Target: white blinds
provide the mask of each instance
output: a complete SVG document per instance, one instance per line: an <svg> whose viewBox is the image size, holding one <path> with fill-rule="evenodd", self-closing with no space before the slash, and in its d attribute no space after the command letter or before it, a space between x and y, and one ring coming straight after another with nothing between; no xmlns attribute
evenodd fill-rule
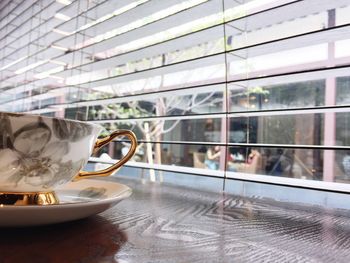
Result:
<svg viewBox="0 0 350 263"><path fill-rule="evenodd" d="M201 167L195 160L198 155L214 145L220 145L220 157L216 162L216 173L221 176L235 177L235 173L253 173L265 176L292 177L298 179L322 180L347 183L349 176L344 162L350 143L350 76L349 72L350 52L350 0L195 0L75 1L2 1L0 15L0 110L20 111L85 120L102 124L108 129L123 128L134 129L141 144L139 162L161 165L170 163L194 173L210 167L205 162L205 154L201 156ZM250 163L248 158L254 147L260 154L259 164L253 169L239 168ZM108 151L116 159L120 154L119 145ZM146 155L147 147L151 147L153 156ZM170 152L172 156L170 161L164 157Z"/></svg>

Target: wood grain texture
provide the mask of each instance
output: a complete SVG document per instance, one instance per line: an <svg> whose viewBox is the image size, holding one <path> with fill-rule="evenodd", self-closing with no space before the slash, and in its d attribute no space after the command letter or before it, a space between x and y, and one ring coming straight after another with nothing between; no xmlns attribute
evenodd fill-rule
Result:
<svg viewBox="0 0 350 263"><path fill-rule="evenodd" d="M129 185L134 191L132 197L123 201L115 207L99 215L84 220L51 226L17 229L2 229L0 237L0 262L117 262L121 263L132 262L345 262L350 262L350 211L332 211L320 208L301 206L256 199L250 199L218 193L212 193L181 187L147 183L143 185L140 181L117 178L108 178Z"/></svg>

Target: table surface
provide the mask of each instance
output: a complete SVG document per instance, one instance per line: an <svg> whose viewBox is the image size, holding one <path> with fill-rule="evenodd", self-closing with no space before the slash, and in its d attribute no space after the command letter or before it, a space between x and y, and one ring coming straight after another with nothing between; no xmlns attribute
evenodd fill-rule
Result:
<svg viewBox="0 0 350 263"><path fill-rule="evenodd" d="M130 186L134 191L133 195L116 206L98 215L78 221L54 225L28 228L11 228L1 229L0 242L0 262L117 262L121 263L132 262L345 262L350 262L350 211L330 210L314 207L301 206L256 199L243 198L222 193L212 193L176 186L152 183L143 183L139 181L119 178L109 178Z"/></svg>

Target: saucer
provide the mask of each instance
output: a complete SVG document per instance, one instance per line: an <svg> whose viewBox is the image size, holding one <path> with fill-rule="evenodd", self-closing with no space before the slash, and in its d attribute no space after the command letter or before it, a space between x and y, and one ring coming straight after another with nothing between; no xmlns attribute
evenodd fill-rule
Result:
<svg viewBox="0 0 350 263"><path fill-rule="evenodd" d="M110 208L131 195L132 191L128 186L114 182L92 179L85 179L75 182L69 183L55 190L56 195L60 201L60 204L54 205L46 205L41 206L35 205L22 206L0 205L0 227L6 227L10 226L14 227L33 226L52 224L65 222L80 219L94 215L104 211L109 208Z"/></svg>

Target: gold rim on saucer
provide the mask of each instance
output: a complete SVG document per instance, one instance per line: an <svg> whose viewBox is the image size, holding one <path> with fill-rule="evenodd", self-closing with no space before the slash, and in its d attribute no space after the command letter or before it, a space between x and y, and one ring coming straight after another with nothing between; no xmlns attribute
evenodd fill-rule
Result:
<svg viewBox="0 0 350 263"><path fill-rule="evenodd" d="M18 192L0 192L0 206L5 205L21 206L26 205L48 205L59 204L59 200L54 192L34 192L30 193Z"/></svg>

